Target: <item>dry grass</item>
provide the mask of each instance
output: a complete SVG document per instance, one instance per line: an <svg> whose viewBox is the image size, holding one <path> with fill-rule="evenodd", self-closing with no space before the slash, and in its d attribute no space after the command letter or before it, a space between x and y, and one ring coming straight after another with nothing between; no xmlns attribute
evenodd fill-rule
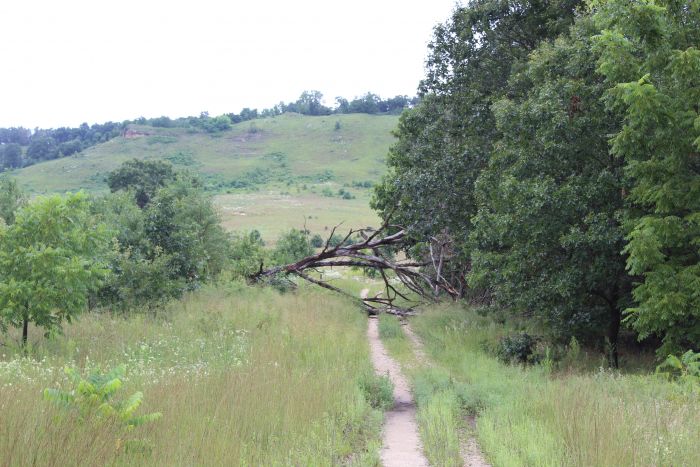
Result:
<svg viewBox="0 0 700 467"><path fill-rule="evenodd" d="M365 337L366 319L354 306L329 294L303 291L297 294L280 295L271 291L237 287L230 290L212 289L201 291L173 305L160 316L115 317L108 315L88 315L67 328L64 336L35 342L31 359L6 354L0 364L0 459L6 465L102 465L106 464L169 465L283 465L376 464L381 414L369 406L359 383L372 374ZM108 367L121 362L127 363L128 374L123 391L128 395L139 389L145 393L144 412L162 411L162 419L125 435L118 426L98 420L83 421L67 416L40 399L43 387L67 384L59 368L65 364L87 367ZM123 442L130 437L149 441L149 452L126 453Z"/></svg>

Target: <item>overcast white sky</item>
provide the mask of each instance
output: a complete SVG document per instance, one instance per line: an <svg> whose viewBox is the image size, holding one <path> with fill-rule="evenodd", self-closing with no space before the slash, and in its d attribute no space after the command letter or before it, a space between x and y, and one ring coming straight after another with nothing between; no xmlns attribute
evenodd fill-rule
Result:
<svg viewBox="0 0 700 467"><path fill-rule="evenodd" d="M342 1L326 0L200 0L196 1L128 0L1 0L0 5L0 126L55 127L165 115L173 117L195 115L207 110L212 115L240 111L243 107L266 108L280 101L294 101L304 89L319 89L331 105L336 95L351 98L369 91L388 97L399 94L413 95L424 71L424 61L434 25L447 19L456 0L350 0Z"/></svg>

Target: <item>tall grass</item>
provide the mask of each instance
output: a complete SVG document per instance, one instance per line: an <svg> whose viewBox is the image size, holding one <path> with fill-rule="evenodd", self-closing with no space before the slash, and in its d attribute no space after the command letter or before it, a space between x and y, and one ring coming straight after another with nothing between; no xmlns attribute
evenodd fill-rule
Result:
<svg viewBox="0 0 700 467"><path fill-rule="evenodd" d="M378 385L365 383L373 377L366 341L366 318L354 305L326 293L307 291L282 296L272 291L239 287L231 289L209 289L194 293L157 316L140 315L124 318L103 314L87 315L66 328L64 335L34 342L29 358L7 351L0 362L0 463L11 465L327 465L334 464L377 465L381 413L369 405L373 395L365 392ZM112 367L120 362L128 365L124 392L144 391L143 412L162 412L163 418L125 435L117 425L94 419L85 420L63 413L40 399L44 387L67 386L61 367L70 364L84 369ZM126 435L146 441L150 448L137 452L126 452L122 442Z"/></svg>
<svg viewBox="0 0 700 467"><path fill-rule="evenodd" d="M502 333L502 327L470 311L454 307L443 307L425 313L414 320L414 328L422 338L431 357L448 372L463 408L479 414L477 428L478 439L489 460L496 466L575 466L700 465L700 452L697 448L697 441L700 437L700 400L697 393L652 375L626 375L602 369L592 372L566 372L550 374L545 366L523 367L504 365L482 350L483 343Z"/></svg>

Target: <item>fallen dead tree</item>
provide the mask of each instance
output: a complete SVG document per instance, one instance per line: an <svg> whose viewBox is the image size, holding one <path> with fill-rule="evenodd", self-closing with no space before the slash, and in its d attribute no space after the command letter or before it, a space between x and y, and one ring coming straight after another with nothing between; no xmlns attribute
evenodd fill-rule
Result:
<svg viewBox="0 0 700 467"><path fill-rule="evenodd" d="M400 315L412 314L415 307L426 301L433 301L444 294L456 299L461 293L461 286L456 287L442 275L442 271L449 258L447 245L431 238L429 252L426 258L419 260L408 259L396 260L390 252L404 249L407 243L407 234L403 228L386 223L378 229L370 229L350 230L341 242L331 247L331 240L339 226L334 227L320 252L306 257L293 263L265 269L261 263L259 271L249 277L249 282L258 283L274 278L294 276L359 301L369 314L384 312ZM365 297L357 297L323 279L323 269L334 267L355 267L376 271L383 281L385 292ZM318 273L318 278L311 275Z"/></svg>

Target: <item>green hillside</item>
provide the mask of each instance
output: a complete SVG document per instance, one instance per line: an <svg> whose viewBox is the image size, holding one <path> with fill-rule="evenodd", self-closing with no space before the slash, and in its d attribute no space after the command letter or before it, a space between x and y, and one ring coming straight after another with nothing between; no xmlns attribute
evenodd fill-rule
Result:
<svg viewBox="0 0 700 467"><path fill-rule="evenodd" d="M85 190L97 192L106 190L105 175L127 160L134 158L167 160L177 167L199 173L209 189L214 192L225 226L235 230L258 229L272 244L281 232L306 225L313 233L323 233L342 221L349 228L376 224L378 219L368 206L371 182L376 182L385 170L384 158L393 140L392 132L399 118L393 115L348 114L316 117L289 113L276 117L243 122L224 132L212 134L181 128L156 128L148 126L130 125L127 134L86 150L78 155L44 162L16 171L12 174L25 189L33 194Z"/></svg>
<svg viewBox="0 0 700 467"><path fill-rule="evenodd" d="M211 134L180 128L156 128L147 126L131 125L128 134L91 148L78 155L37 164L14 172L18 180L31 193L59 192L78 189L105 190L104 175L126 160L133 158L169 160L175 165L200 173L210 188L223 191L230 190L310 184L325 182L347 183L377 180L384 169L384 158L392 140L391 131L397 123L397 116L354 114L314 117L295 114L285 114L277 117L243 122L224 132Z"/></svg>

